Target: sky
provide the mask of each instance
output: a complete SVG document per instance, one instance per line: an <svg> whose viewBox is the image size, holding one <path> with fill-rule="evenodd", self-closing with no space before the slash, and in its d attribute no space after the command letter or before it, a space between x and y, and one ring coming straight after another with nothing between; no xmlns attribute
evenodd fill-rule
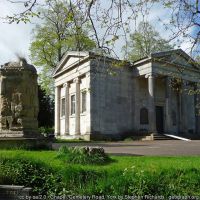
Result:
<svg viewBox="0 0 200 200"><path fill-rule="evenodd" d="M14 61L17 59L17 55L23 56L30 61L29 58L29 48L32 37L33 39L32 29L34 28L35 24L38 20L39 19L33 19L32 23L26 23L28 24L20 23L18 24L14 23L10 24L6 23L3 19L0 19L0 65L1 65L7 62ZM10 14L19 12L22 8L17 5L8 3L6 0L1 0L0 3L1 17L5 17L6 15L10 15Z"/></svg>
<svg viewBox="0 0 200 200"><path fill-rule="evenodd" d="M14 61L17 60L17 54L24 57L30 62L29 52L29 48L31 40L33 39L33 35L32 31L36 23L38 23L38 19L37 18L33 18L31 22L26 24L22 23L16 24L15 23L11 24L5 23L3 19L0 19L0 65L10 61ZM153 6L151 9L149 16L148 14L148 19L151 23L151 24L155 26L156 30L160 32L163 38L167 38L169 35L169 33L165 31L163 26L161 22L160 23L156 22L159 16L164 22L170 21L169 20L169 14L167 10L157 6ZM19 12L22 8L16 4L12 4L7 2L7 0L1 0L0 3L0 11L1 9L0 17L5 17L6 15L10 15L10 14ZM121 46L123 46L123 40L119 40L116 46L116 52L121 55ZM187 51L188 47L189 49L189 44L185 42L185 43L180 44L182 49ZM106 4L106 1L104 1L104 4Z"/></svg>

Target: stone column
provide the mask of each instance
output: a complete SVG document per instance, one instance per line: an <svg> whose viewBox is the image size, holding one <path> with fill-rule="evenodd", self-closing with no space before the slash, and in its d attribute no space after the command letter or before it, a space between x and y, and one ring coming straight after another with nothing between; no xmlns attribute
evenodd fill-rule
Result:
<svg viewBox="0 0 200 200"><path fill-rule="evenodd" d="M179 91L177 93L177 111L178 109L177 116L177 124L178 130L177 134L180 134L181 130L181 103L182 105L181 99L181 95Z"/></svg>
<svg viewBox="0 0 200 200"><path fill-rule="evenodd" d="M195 133L198 134L198 130L199 118L199 110L198 106L199 100L198 90L197 83L194 83L194 107L195 113L194 111L195 115Z"/></svg>
<svg viewBox="0 0 200 200"><path fill-rule="evenodd" d="M187 111L186 111L187 109L185 108L187 101L187 95L189 94L185 94L188 92L186 92L188 87L187 88L186 83L184 80L181 85L180 101L180 107L179 116L180 120L179 118L180 128L180 133L187 133L188 130L186 129L188 129L187 124L188 120L187 122Z"/></svg>
<svg viewBox="0 0 200 200"><path fill-rule="evenodd" d="M135 132L139 131L139 123L140 123L138 119L140 119L140 110L138 105L139 93L138 88L139 90L138 81L138 77L133 77L133 86L134 90L133 95L133 105L132 103L133 109L133 116L134 130Z"/></svg>
<svg viewBox="0 0 200 200"><path fill-rule="evenodd" d="M155 76L154 74L150 74L146 77L148 77L148 89L149 95L148 99L149 109L149 131L152 133L157 133L156 126L156 121L155 104Z"/></svg>
<svg viewBox="0 0 200 200"><path fill-rule="evenodd" d="M69 83L65 83L64 85L65 89L65 135L69 135L69 88L70 84Z"/></svg>
<svg viewBox="0 0 200 200"><path fill-rule="evenodd" d="M55 135L58 136L60 135L60 97L61 89L58 85L55 89Z"/></svg>
<svg viewBox="0 0 200 200"><path fill-rule="evenodd" d="M75 135L80 135L80 80L81 79L78 78L74 79L75 85L76 83L75 89L76 87L76 97L75 112Z"/></svg>
<svg viewBox="0 0 200 200"><path fill-rule="evenodd" d="M87 95L87 100L86 104L87 110L86 109L87 115L87 120L86 124L87 122L86 129L86 134L91 134L91 89L90 91L91 87L91 72L87 72L86 75L87 86L88 90Z"/></svg>
<svg viewBox="0 0 200 200"><path fill-rule="evenodd" d="M197 106L196 105L197 116L196 120L197 124L196 126L197 130L197 134L199 134L200 136L200 84L197 84L197 88L196 95L197 96L196 100Z"/></svg>
<svg viewBox="0 0 200 200"><path fill-rule="evenodd" d="M0 122L2 121L1 111L2 109L2 105L3 107L2 102L2 96L3 90L2 92L3 88L3 80L1 79L3 79L1 75L1 71L0 74ZM0 123L0 128L0 132L2 129L2 123Z"/></svg>
<svg viewBox="0 0 200 200"><path fill-rule="evenodd" d="M171 111L172 113L171 108L171 79L170 77L166 77L166 82L165 80L166 87L165 100L166 106L165 110L166 108L166 122L165 124L166 128L166 132L170 133L170 129L172 125L171 116Z"/></svg>

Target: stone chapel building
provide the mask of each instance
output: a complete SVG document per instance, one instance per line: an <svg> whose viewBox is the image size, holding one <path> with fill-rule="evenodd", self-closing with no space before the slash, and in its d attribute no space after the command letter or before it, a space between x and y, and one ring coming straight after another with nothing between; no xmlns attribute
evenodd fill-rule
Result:
<svg viewBox="0 0 200 200"><path fill-rule="evenodd" d="M200 78L200 68L189 55L180 49L163 52L154 53L149 57L144 58L132 63L124 62L90 52L69 52L62 58L55 71L53 76L55 80L55 136L61 138L70 139L81 138L86 140L104 138L108 137L117 138L127 134L132 135L149 134L153 135L166 133L181 136L190 134L196 136L200 135L200 115L198 115L200 107L200 92L199 88Z"/></svg>

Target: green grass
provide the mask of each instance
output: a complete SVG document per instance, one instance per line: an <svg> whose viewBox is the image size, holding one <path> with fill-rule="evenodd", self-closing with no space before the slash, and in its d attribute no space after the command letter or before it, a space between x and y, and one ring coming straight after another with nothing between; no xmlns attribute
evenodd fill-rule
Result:
<svg viewBox="0 0 200 200"><path fill-rule="evenodd" d="M114 162L107 165L101 166L73 164L67 163L63 166L63 161L57 158L57 152L55 151L35 151L13 150L1 150L0 153L0 157L12 158L21 157L41 161L54 168L65 169L66 165L75 167L80 167L84 169L92 169L113 171L114 170L124 170L125 168L129 168L133 166L137 167L139 169L143 169L149 171L153 171L161 169L189 169L193 168L198 169L200 170L200 157L196 156L190 156L168 157L164 157L150 156L146 157L140 156L136 157L134 156L111 156L111 157L114 161Z"/></svg>
<svg viewBox="0 0 200 200"><path fill-rule="evenodd" d="M59 175L62 177L62 181L57 182L56 178L52 180L50 185L55 182L55 186L59 189L54 193L59 194L82 194L93 195L91 194L99 195L103 194L118 195L132 194L139 195L149 194L154 195L163 195L166 197L170 195L193 195L200 196L200 157L196 156L168 157L145 157L123 156L114 156L110 157L115 161L108 164L102 165L85 165L68 163L57 157L57 151L28 151L18 150L14 151L8 150L0 150L0 161L5 159L14 160L16 159L21 160L25 159L34 162L44 163L40 166L47 168L52 171L53 176L56 177ZM2 175L0 169L0 175ZM51 187L51 192L53 191Z"/></svg>
<svg viewBox="0 0 200 200"><path fill-rule="evenodd" d="M117 162L114 162L108 165L103 166L99 166L99 168L108 169L123 169L128 167L137 166L137 167L142 169L146 168L146 170L152 170L161 168L164 169L174 168L179 169L185 169L193 167L199 169L200 169L200 157L198 156L188 156L168 157L150 156L146 157L142 156L110 156ZM39 160L50 165L54 167L64 168L66 166L63 166L62 161L56 158L57 156L57 151L35 151L15 150L0 150L0 157L5 157L9 158L22 157ZM98 168L98 166L96 166L84 165L83 168ZM67 163L67 165L71 165L70 163ZM74 164L73 164L74 167L76 165Z"/></svg>
<svg viewBox="0 0 200 200"><path fill-rule="evenodd" d="M80 167L84 169L93 169L102 170L104 169L109 171L118 170L124 170L125 168L129 168L133 166L137 167L139 169L144 169L148 171L153 171L161 169L186 169L195 168L200 170L200 157L198 156L188 156L170 157L148 156L149 157L139 156L111 156L111 157L114 161L114 162L107 165L101 166L86 165L74 164L67 163L63 166L63 161L57 158L57 151L34 151L14 150L1 150L0 153L0 157L13 158L20 157L32 159L41 161L49 165L54 168L54 167L58 167L60 169L64 169L66 165L75 167Z"/></svg>

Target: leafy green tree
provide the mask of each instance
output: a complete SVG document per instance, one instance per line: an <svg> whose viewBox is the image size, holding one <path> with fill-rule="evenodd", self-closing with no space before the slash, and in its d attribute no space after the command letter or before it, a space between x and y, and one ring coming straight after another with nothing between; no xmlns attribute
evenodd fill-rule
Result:
<svg viewBox="0 0 200 200"><path fill-rule="evenodd" d="M94 41L90 39L86 31L87 29L88 33L89 27L86 25L81 27L82 15L77 11L73 10L73 12L68 9L68 5L66 2L49 0L47 3L47 8L40 10L42 20L41 24L36 26L34 30L34 37L30 47L30 57L34 65L40 67L40 71L39 75L40 83L42 87L48 94L53 95L53 81L51 77L53 71L58 63L66 52L70 50L90 50L95 49L96 45ZM76 20L73 19L76 18Z"/></svg>
<svg viewBox="0 0 200 200"><path fill-rule="evenodd" d="M132 61L134 61L140 59L144 57L150 56L151 53L173 49L173 46L168 43L168 41L167 41L161 37L159 33L155 30L153 26L147 22L141 22L138 27L138 30L136 31L132 34L130 34L130 39L127 51L128 51L128 59Z"/></svg>
<svg viewBox="0 0 200 200"><path fill-rule="evenodd" d="M31 21L34 16L41 16L37 9L41 5L41 1L45 7L44 2L56 2L54 3L63 2L68 2L67 8L73 13L78 9L81 14L82 12L81 25L90 24L94 40L96 41L97 47L107 53L111 53L116 56L115 47L115 42L122 39L127 43L127 36L133 25L141 19L146 20L151 13L151 8L157 5L157 8L167 10L167 15L163 20L161 16L154 20L155 24L159 20L168 33L168 39L180 44L184 43L188 43L190 54L194 57L199 54L200 46L200 25L199 21L200 7L200 0L140 0L136 1L126 0L111 0L105 1L87 0L42 0L44 1L36 0L22 0L18 1L8 0L3 0L8 4L18 6L17 12L11 13L8 15L1 14L1 19L9 23L18 23L22 22L26 23ZM71 18L76 24L76 18Z"/></svg>
<svg viewBox="0 0 200 200"><path fill-rule="evenodd" d="M94 38L99 48L109 51L112 51L111 47L113 42L117 41L116 38L127 40L128 31L137 21L148 17L151 13L151 9L154 4L158 8L167 10L168 15L165 17L164 22L158 15L158 18L162 23L169 34L169 39L178 42L189 43L191 52L195 56L199 54L200 46L200 0L139 0L135 1L129 0L111 0L105 1L87 0L54 0L54 2L61 2L68 1L68 10L74 11L78 8L79 12L84 16L81 20L81 24L90 23ZM36 11L41 2L52 2L52 0L22 0L18 1L10 0L3 0L8 4L18 6L17 12L11 13L5 16L1 14L1 19L9 23L17 23L22 22L26 23L31 21L32 17L40 16L40 12Z"/></svg>

